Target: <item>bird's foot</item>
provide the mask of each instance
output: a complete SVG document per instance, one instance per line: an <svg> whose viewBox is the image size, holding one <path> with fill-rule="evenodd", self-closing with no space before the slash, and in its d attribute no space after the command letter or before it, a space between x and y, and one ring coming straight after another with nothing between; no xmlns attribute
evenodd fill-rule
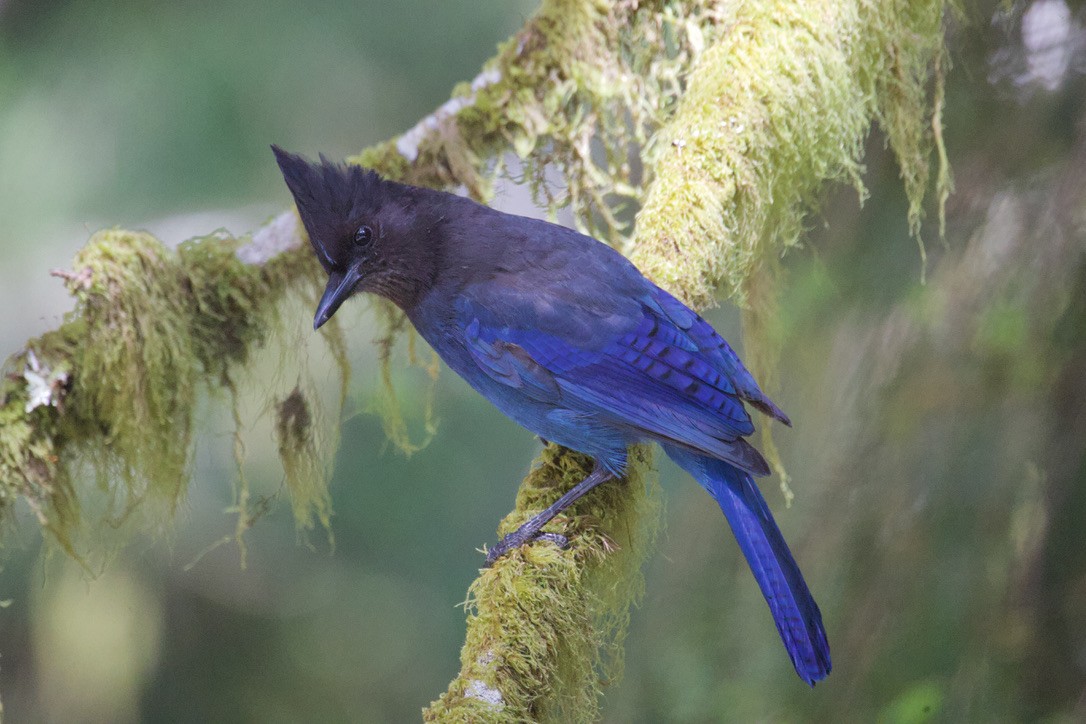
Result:
<svg viewBox="0 0 1086 724"><path fill-rule="evenodd" d="M525 526L502 538L496 545L487 551L486 567L490 567L501 557L512 550L528 543L538 540L548 541L564 549L570 544L567 537L558 533L540 532L533 530L525 530Z"/></svg>
<svg viewBox="0 0 1086 724"><path fill-rule="evenodd" d="M568 544L568 539L561 534L540 532L542 527L570 505L594 487L612 478L612 474L605 468L597 464L591 474L564 494L547 508L533 517L514 532L502 538L494 548L487 552L486 566L490 567L496 560L511 550L532 541L540 539L549 541L564 549Z"/></svg>

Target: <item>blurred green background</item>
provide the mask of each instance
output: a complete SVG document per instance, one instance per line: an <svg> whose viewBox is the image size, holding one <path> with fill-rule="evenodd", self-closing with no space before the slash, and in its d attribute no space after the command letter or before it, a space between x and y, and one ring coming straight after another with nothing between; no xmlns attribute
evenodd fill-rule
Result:
<svg viewBox="0 0 1086 724"><path fill-rule="evenodd" d="M667 528L647 568L647 594L630 627L624 680L607 691L605 721L1078 721L1086 719L1086 260L1086 39L1083 12L1058 0L969 3L964 23L952 22L946 134L958 190L950 200L946 244L927 223L928 277L924 286L896 167L876 132L868 144L865 205L848 189L831 189L804 248L787 257L781 403L796 425L776 434L798 498L789 510L770 480L763 487L822 607L834 653L834 673L812 692L795 677L761 598L719 512L690 480L664 464ZM138 538L93 579L65 557L47 554L29 512L21 509L0 576L0 698L9 721L412 721L457 671L466 588L538 445L446 371L438 387L439 436L410 460L391 450L367 405L374 383L373 320L358 301L347 312L355 380L333 484L335 551L319 533L299 541L284 501L249 532L246 569L233 543L199 554L232 530L232 428L225 400L207 400L189 501L165 542ZM50 269L65 266L92 231L107 226L146 228L172 243L221 227L243 234L289 204L267 144L340 157L407 128L447 98L535 8L531 2L297 2L237 0L169 4L132 0L7 0L0 3L0 314L0 353L57 324L69 303ZM256 426L245 433L253 489L270 495L280 486L267 430ZM414 426L420 427L422 372L409 369L398 381ZM726 305L710 315L722 333L739 343L738 314ZM332 361L314 351L309 366L333 382ZM497 202L521 209L524 192L505 186ZM297 342L304 353L310 310L298 309Z"/></svg>

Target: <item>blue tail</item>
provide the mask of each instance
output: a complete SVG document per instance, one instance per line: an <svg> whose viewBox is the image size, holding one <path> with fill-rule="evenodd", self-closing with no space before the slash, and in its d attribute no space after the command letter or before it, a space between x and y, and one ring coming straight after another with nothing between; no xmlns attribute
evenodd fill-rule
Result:
<svg viewBox="0 0 1086 724"><path fill-rule="evenodd" d="M811 686L826 676L831 670L830 652L820 612L784 539L772 516L764 498L750 475L728 463L673 446L664 446L665 453L695 478L719 503L766 599L779 632L799 676Z"/></svg>

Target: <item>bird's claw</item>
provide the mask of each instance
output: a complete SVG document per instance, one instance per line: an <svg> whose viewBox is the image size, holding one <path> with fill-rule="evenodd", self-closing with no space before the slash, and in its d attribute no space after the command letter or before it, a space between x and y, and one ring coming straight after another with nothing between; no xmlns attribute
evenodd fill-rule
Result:
<svg viewBox="0 0 1086 724"><path fill-rule="evenodd" d="M540 532L524 535L518 530L504 537L492 548L488 549L485 566L489 568L500 558L513 549L537 540L548 541L563 549L569 546L569 540L566 536L556 533Z"/></svg>
<svg viewBox="0 0 1086 724"><path fill-rule="evenodd" d="M569 546L569 539L565 536L561 534L555 533L542 532L535 536L534 540L544 540L553 543L563 550Z"/></svg>

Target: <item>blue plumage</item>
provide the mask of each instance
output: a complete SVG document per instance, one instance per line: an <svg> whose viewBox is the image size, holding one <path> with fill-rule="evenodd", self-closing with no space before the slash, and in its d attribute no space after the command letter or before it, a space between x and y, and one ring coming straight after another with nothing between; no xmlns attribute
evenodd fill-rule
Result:
<svg viewBox="0 0 1086 724"><path fill-rule="evenodd" d="M831 669L828 643L821 619L821 614L782 535L750 474L724 462L669 446L664 447L668 455L699 482L720 505L728 521L769 606L776 626L797 672L804 681L812 686L827 675Z"/></svg>
<svg viewBox="0 0 1086 724"><path fill-rule="evenodd" d="M375 179L374 175L323 161L319 166L276 149L276 154L314 248L330 279L314 323L319 327L353 292L372 291L395 301L447 364L508 416L544 438L594 457L598 468L557 503L495 546L488 560L534 538L553 515L594 486L624 472L628 445L654 440L710 493L721 507L765 597L786 648L801 679L812 685L831 671L829 649L818 608L752 477L770 472L764 458L745 440L755 429L743 402L789 425L788 417L764 394L726 341L700 316L648 280L620 254L594 239L546 222L504 214L456 196Z"/></svg>

